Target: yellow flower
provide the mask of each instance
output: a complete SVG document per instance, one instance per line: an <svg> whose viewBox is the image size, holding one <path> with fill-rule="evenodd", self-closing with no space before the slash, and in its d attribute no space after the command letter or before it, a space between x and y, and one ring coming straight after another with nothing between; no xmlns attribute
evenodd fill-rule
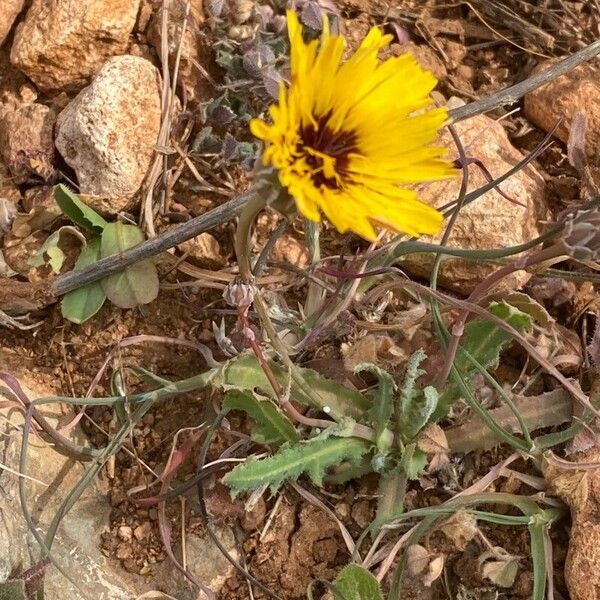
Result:
<svg viewBox="0 0 600 600"><path fill-rule="evenodd" d="M378 52L390 43L391 36L382 34L378 28L372 28L355 53L347 61L341 62L346 43L342 36L331 35L326 21L320 41L303 42L301 26L295 13L288 10L288 28L291 45L291 83L288 89L281 83L278 102L270 107L271 124L255 118L250 124L253 134L266 142L262 163L276 167L280 182L295 200L298 210L308 219L318 222L322 212L340 232L353 231L368 240L376 239L374 225L414 235L437 233L444 217L435 209L419 201L416 191L398 186L445 178L455 173L449 162L442 159L445 149L429 146L447 120L447 111L442 108L424 110L432 104L430 93L437 83L433 74L422 69L411 54L405 54L380 62Z"/></svg>

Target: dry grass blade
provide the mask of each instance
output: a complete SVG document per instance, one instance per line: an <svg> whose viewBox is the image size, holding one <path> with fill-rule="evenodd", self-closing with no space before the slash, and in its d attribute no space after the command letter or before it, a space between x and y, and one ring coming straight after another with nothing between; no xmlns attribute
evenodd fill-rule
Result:
<svg viewBox="0 0 600 600"><path fill-rule="evenodd" d="M356 548L354 541L347 529L331 509L324 504L319 498L291 479L288 483L297 493L314 505L325 512L335 521L338 527L350 554L354 555ZM360 561L360 555L357 555Z"/></svg>
<svg viewBox="0 0 600 600"><path fill-rule="evenodd" d="M469 0L466 4L472 9L475 14L485 25L489 27L503 39L523 50L546 58L550 58L546 54L528 49L505 37L500 34L481 16L480 12L484 13L492 20L494 24L500 24L504 28L508 28L515 33L518 37L531 43L536 47L541 48L546 51L553 51L555 40L554 36L521 17L507 5L487 0Z"/></svg>
<svg viewBox="0 0 600 600"><path fill-rule="evenodd" d="M216 595L212 590L197 580L177 559L174 554L171 543L171 537L172 527L168 520L166 513L166 502L162 500L159 504L158 517L158 522L161 539L168 557L177 570L181 573L200 590L204 593L209 600L216 600ZM162 478L161 494L166 493L172 480L181 464L190 453L193 447L199 440L205 431L203 427L200 429L196 429L185 441L180 448L176 450L177 441L179 434L189 429L178 430L173 439L172 448L163 473Z"/></svg>

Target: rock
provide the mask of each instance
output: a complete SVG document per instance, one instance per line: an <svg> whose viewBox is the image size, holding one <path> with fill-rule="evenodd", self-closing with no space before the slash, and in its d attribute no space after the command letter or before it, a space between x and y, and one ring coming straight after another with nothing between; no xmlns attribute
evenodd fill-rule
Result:
<svg viewBox="0 0 600 600"><path fill-rule="evenodd" d="M383 368L390 371L400 363L404 361L408 358L405 351L398 347L392 338L387 335L369 334L361 338L351 345L342 346L343 359L345 371L352 374L359 364L368 363L379 365Z"/></svg>
<svg viewBox="0 0 600 600"><path fill-rule="evenodd" d="M67 88L78 91L108 58L125 52L129 41L129 37L135 25L140 0L33 0L24 21L17 27L11 52L11 62L29 76L39 88L46 91Z"/></svg>
<svg viewBox="0 0 600 600"><path fill-rule="evenodd" d="M0 47L7 37L13 25L15 20L24 7L25 0L3 0L2 12L0 14Z"/></svg>
<svg viewBox="0 0 600 600"><path fill-rule="evenodd" d="M224 556L208 535L206 534L202 536L190 535L187 540L186 550L188 559L189 570L198 580L208 587L217 592L224 586L226 581L236 573L235 568ZM232 528L220 527L216 529L217 536L232 558L239 561L239 554L236 548L236 543Z"/></svg>
<svg viewBox="0 0 600 600"><path fill-rule="evenodd" d="M186 27L183 33L183 27L186 11L187 0L173 0L170 5L168 24L168 50L169 64L172 70L175 66L181 41L181 54L178 78L180 83L185 88L187 101L196 102L209 99L211 89L206 78L196 66L194 62L204 65L206 61L202 56L202 49L198 33L199 27L204 21L203 0L191 0ZM162 21L162 10L155 10L149 25L147 34L148 40L154 48L157 55L161 58L162 48L162 37L161 33Z"/></svg>
<svg viewBox="0 0 600 600"><path fill-rule="evenodd" d="M219 243L214 236L206 232L184 242L177 247L180 251L187 254L187 259L196 264L202 268L211 269L219 269L225 266L226 260L221 251Z"/></svg>
<svg viewBox="0 0 600 600"><path fill-rule="evenodd" d="M546 217L546 210L543 200L544 182L540 174L530 165L516 173L500 185L501 190L518 204L503 197L495 190L491 190L461 210L448 241L448 246L466 249L504 248L526 242L539 235L538 220ZM456 124L456 128L468 155L479 159L495 178L513 168L523 157L510 143L502 125L484 115L480 115ZM483 279L496 270L497 266L475 261L444 259L438 281L444 287L464 294L469 292ZM459 173L455 178L423 185L418 188L420 198L425 202L439 208L457 198L461 182ZM401 264L402 268L418 276L429 276L433 258L425 255L408 255ZM528 281L530 276L522 270L504 281L500 289L518 289ZM488 183L480 169L473 164L469 169L469 192ZM450 148L449 156L453 158L457 155L450 134L445 130L441 136L440 144ZM441 234L433 238L425 236L420 241L439 243Z"/></svg>
<svg viewBox="0 0 600 600"><path fill-rule="evenodd" d="M594 160L594 165L600 149L600 106L597 100L600 94L600 69L591 62L582 64L566 74L527 94L524 99L524 114L533 123L548 133L559 123L554 135L563 142L567 143L572 122L575 115L580 112L586 115L587 119L586 150L588 156ZM551 60L537 67L538 71L546 69L553 64Z"/></svg>
<svg viewBox="0 0 600 600"><path fill-rule="evenodd" d="M544 476L548 485L548 492L557 495L569 506L572 520L567 556L564 569L565 579L571 600L600 600L600 524L598 518L600 502L600 469L589 469L573 470L566 468L558 468L549 464L544 464ZM596 446L585 451L577 453L569 458L573 463L594 464L600 462L600 440L596 438Z"/></svg>
<svg viewBox="0 0 600 600"><path fill-rule="evenodd" d="M271 260L281 262L287 262L298 267L303 268L308 265L309 257L308 251L304 242L299 240L292 233L284 233L275 243L271 255Z"/></svg>
<svg viewBox="0 0 600 600"><path fill-rule="evenodd" d="M9 57L6 52L0 52L0 119L2 119L6 113L17 110L21 105L36 102L38 95L37 91L31 81L20 71L9 62Z"/></svg>
<svg viewBox="0 0 600 600"><path fill-rule="evenodd" d="M97 546L97 539L101 530L108 522L110 507L102 487L96 482L91 484L63 521L52 549L53 558L78 582L79 591L53 567L48 569L45 579L45 596L47 600L99 598L122 600L137 596L136 590L121 580L117 573L111 573ZM27 475L33 479L27 481L26 491L29 507L39 527L44 532L66 494L77 482L88 467L57 452L51 445L34 438L29 445ZM39 546L27 529L22 513L18 495L17 477L4 469L1 474L0 499L0 581L5 580L9 571L25 569L39 558ZM44 376L37 370L33 361L29 362L21 355L0 347L0 363L3 369L18 378L26 393L32 398L60 393L54 378ZM0 462L17 472L21 439L13 434L22 427L23 417L19 410L3 411L4 418L1 427L5 443L0 450ZM53 426L64 424L66 413L60 405L52 405L42 411ZM0 381L0 400L15 400L11 392ZM76 443L85 444L84 435L76 430L71 436Z"/></svg>
<svg viewBox="0 0 600 600"><path fill-rule="evenodd" d="M148 60L126 55L109 59L95 77L90 86L81 91L71 103L59 114L57 124L56 146L67 163L76 171L81 193L119 200L119 206L111 207L116 211L120 210L138 190L150 165L161 122L160 82L157 70Z"/></svg>
<svg viewBox="0 0 600 600"><path fill-rule="evenodd" d="M12 175L15 183L25 183L34 178L40 178L45 182L51 180L56 173L53 165L54 155L53 131L56 118L54 111L45 105L37 103L29 103L21 106L15 110L7 112L0 121L0 153Z"/></svg>

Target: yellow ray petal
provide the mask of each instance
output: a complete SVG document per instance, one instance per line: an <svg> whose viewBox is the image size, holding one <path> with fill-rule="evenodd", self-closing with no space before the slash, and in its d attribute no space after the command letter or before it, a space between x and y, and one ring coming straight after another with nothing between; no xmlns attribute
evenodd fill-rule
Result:
<svg viewBox="0 0 600 600"><path fill-rule="evenodd" d="M374 225L414 235L438 232L443 220L442 215L433 208L419 201L416 193L402 185L447 178L457 172L445 157L445 149L430 145L449 118L444 108L433 108L430 94L436 83L435 77L420 66L412 55L406 54L380 61L377 53L392 40L377 28L372 28L354 53L343 63L345 41L342 36L332 35L326 20L320 40L304 41L301 24L294 11L288 11L288 30L291 47L291 82L289 88L280 87L278 103L270 108L271 125L254 118L249 125L252 133L266 143L262 161L277 168L280 182L294 198L299 212L310 220L319 221L322 213L340 232L352 231L369 240L377 239Z"/></svg>

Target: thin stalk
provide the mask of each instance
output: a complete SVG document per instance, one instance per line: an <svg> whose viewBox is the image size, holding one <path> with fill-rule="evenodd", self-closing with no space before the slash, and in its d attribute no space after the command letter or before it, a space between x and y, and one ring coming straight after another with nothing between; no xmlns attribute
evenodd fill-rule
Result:
<svg viewBox="0 0 600 600"><path fill-rule="evenodd" d="M309 254L309 263L312 267L321 260L320 243L320 228L318 223L305 219L305 238ZM304 308L305 316L310 317L321 306L324 296L324 289L313 281L309 281L308 288Z"/></svg>
<svg viewBox="0 0 600 600"><path fill-rule="evenodd" d="M310 427L319 428L325 428L335 425L334 421L306 417L295 408L277 379L254 334L248 315L250 304L241 304L237 306L239 320L246 338L258 362L266 376L281 407L290 418L297 422ZM250 243L252 226L257 216L267 203L266 198L259 194L255 194L249 201L240 215L234 241L241 279L245 284L250 284L254 278L250 262ZM297 371L290 359L271 322L266 308L259 293L255 293L252 300L262 325L267 332L272 344L292 371L292 377L298 377ZM373 431L366 428L357 432L360 437L367 435L369 439L373 439ZM307 384L302 388L315 401L315 395ZM318 406L323 406L322 402L314 402Z"/></svg>
<svg viewBox="0 0 600 600"><path fill-rule="evenodd" d="M234 242L235 251L238 262L239 271L241 279L246 283L252 282L254 278L250 262L250 251L251 231L255 218L266 205L266 200L263 195L257 192L250 197L240 214L236 231Z"/></svg>

